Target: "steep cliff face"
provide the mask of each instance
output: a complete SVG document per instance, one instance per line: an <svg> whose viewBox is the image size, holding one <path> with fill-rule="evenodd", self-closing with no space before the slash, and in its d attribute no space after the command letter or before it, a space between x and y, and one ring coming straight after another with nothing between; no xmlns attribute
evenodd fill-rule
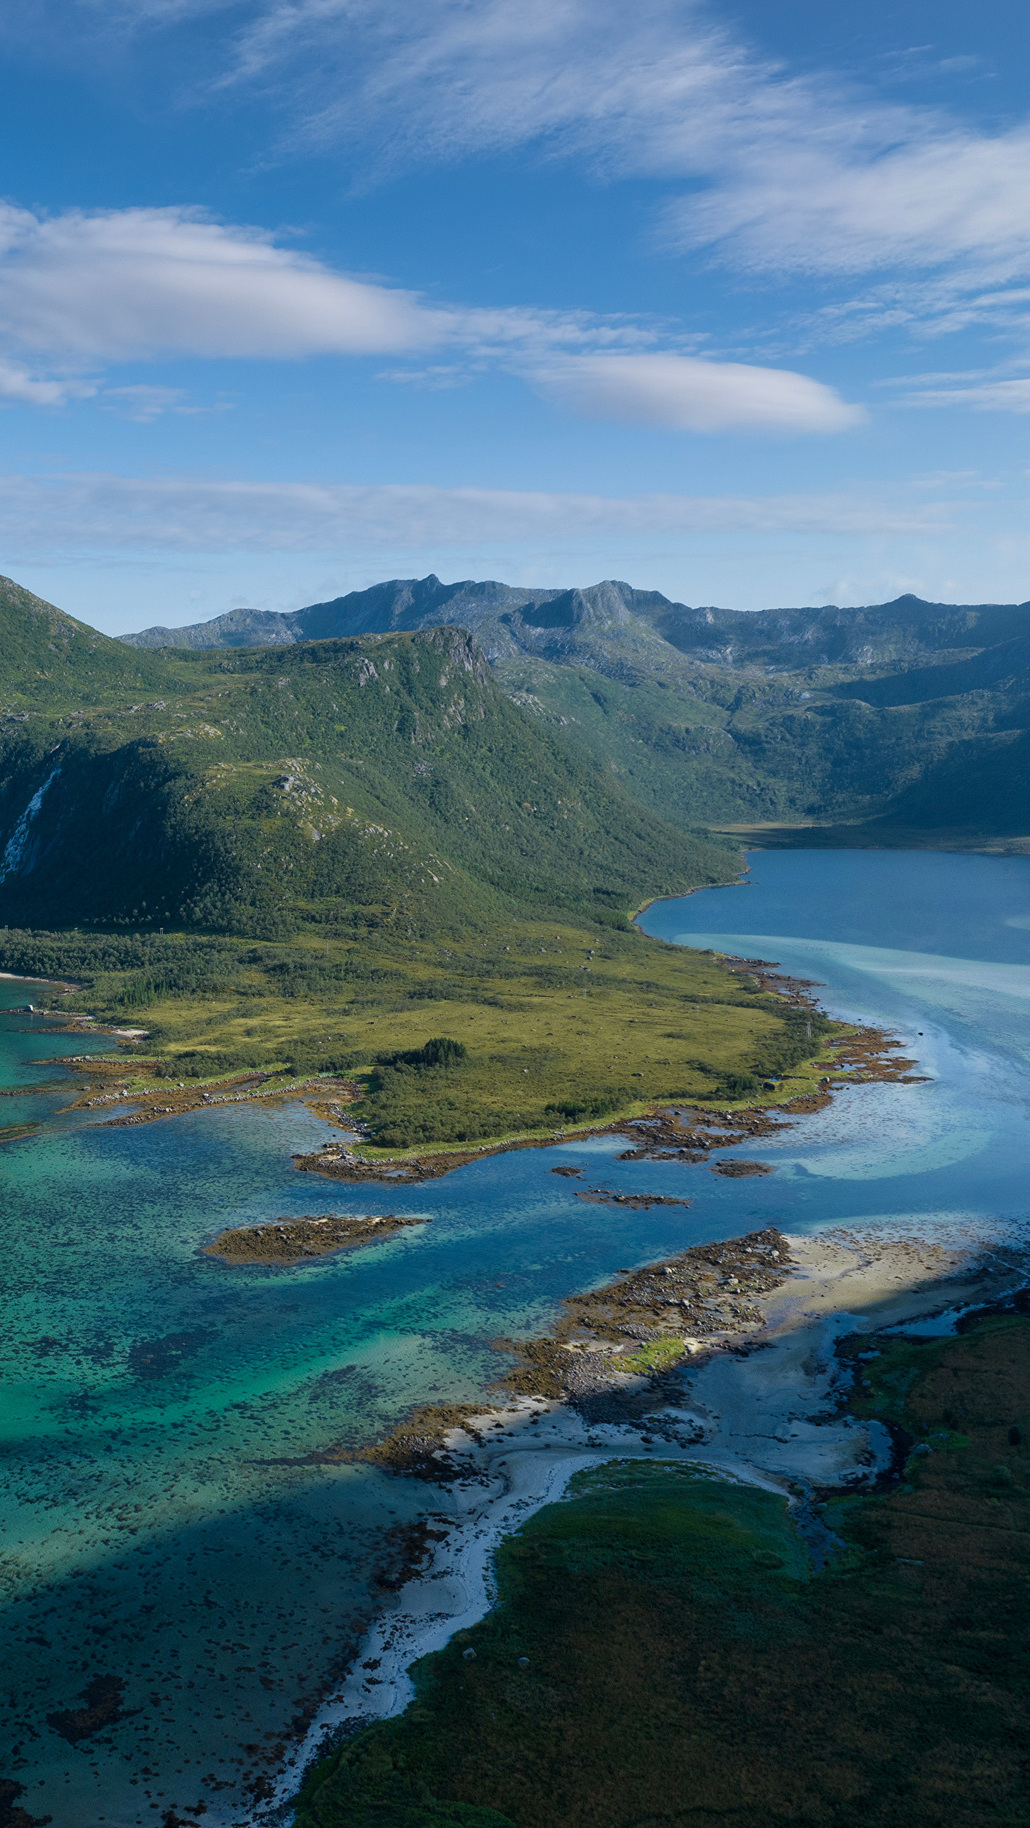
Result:
<svg viewBox="0 0 1030 1828"><path fill-rule="evenodd" d="M5 925L114 923L154 925L183 921L187 911L226 875L219 835L194 813L191 772L148 737L109 750L78 734L41 751L31 740L3 752L3 779L0 783L0 917Z"/></svg>
<svg viewBox="0 0 1030 1828"><path fill-rule="evenodd" d="M726 876L732 859L645 812L588 759L571 753L500 692L478 647L463 629L433 628L405 634L306 644L174 661L160 698L142 706L111 703L95 719L37 716L5 725L0 736L0 922L10 925L186 926L271 936L324 917L408 923L413 929L491 921L504 902L599 909L631 905L651 893Z"/></svg>

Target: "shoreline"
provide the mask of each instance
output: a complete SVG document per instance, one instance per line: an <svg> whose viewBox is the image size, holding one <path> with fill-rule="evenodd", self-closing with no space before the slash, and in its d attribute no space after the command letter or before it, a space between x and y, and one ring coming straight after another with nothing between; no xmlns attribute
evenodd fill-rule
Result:
<svg viewBox="0 0 1030 1828"><path fill-rule="evenodd" d="M21 973L0 970L0 980L4 980L40 984L52 984L59 988L72 990L82 987L70 980L50 979L42 977L29 976Z"/></svg>
<svg viewBox="0 0 1030 1828"><path fill-rule="evenodd" d="M367 1156L353 1145L331 1139L318 1150L292 1157L297 1170L351 1183L378 1182L393 1185L414 1185L439 1178L473 1161L526 1148L542 1148L609 1134L633 1139L636 1159L670 1159L670 1153L690 1160L688 1150L731 1147L746 1138L758 1138L790 1124L792 1117L808 1115L831 1104L834 1089L868 1083L926 1083L926 1076L906 1071L917 1063L907 1058L890 1058L905 1045L885 1029L838 1022L840 1032L823 1043L821 1063L809 1074L791 1074L778 1083L788 1087L797 1078L808 1088L779 1101L739 1101L671 1098L641 1102L640 1107L587 1124L473 1143ZM782 979L785 996L796 998L803 980ZM764 962L731 960L732 969L760 967Z"/></svg>
<svg viewBox="0 0 1030 1828"><path fill-rule="evenodd" d="M609 1419L571 1392L558 1399L522 1390L497 1409L482 1404L454 1420L426 1456L439 1462L440 1499L430 1516L435 1538L416 1571L369 1627L342 1684L326 1699L275 1778L262 1780L250 1812L214 1817L221 1828L286 1828L304 1774L346 1736L404 1711L415 1693L409 1667L479 1621L497 1601L492 1559L499 1544L539 1509L561 1499L575 1473L616 1460L677 1461L717 1477L783 1494L818 1566L826 1529L808 1519L811 1491L870 1488L891 1472L896 1444L881 1422L861 1422L842 1410L846 1371L835 1355L838 1341L851 1334L876 1334L916 1322L948 1333L956 1316L1003 1299L1026 1280L1020 1257L972 1241L947 1247L924 1239L839 1230L786 1238L785 1272L758 1305L762 1313L743 1335L713 1339L680 1367L687 1376L640 1373L630 1394L641 1413Z"/></svg>

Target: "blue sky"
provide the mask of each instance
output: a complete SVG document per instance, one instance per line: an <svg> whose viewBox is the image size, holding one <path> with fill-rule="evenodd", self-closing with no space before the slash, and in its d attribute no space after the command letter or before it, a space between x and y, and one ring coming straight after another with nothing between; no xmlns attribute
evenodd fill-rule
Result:
<svg viewBox="0 0 1030 1828"><path fill-rule="evenodd" d="M1030 598L1030 116L1025 13L1006 1L977 10L950 0L868 0L860 13L813 0L707 5L658 0L37 0L5 9L1 99L6 172L0 216L0 569L109 632L202 619L242 603L288 609L390 576L493 577L558 585L618 576L687 601L735 606L878 601L906 590L951 602Z"/></svg>

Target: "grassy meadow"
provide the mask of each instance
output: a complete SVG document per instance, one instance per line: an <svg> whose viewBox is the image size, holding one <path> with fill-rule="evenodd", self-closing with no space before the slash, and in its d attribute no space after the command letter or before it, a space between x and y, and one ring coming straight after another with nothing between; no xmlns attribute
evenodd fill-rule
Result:
<svg viewBox="0 0 1030 1828"><path fill-rule="evenodd" d="M363 1096L354 1110L368 1126L371 1144L390 1150L546 1132L637 1110L670 1099L731 1103L755 1097L766 1075L785 1076L775 1095L784 1098L812 1088L821 1069L821 1046L838 1027L817 1012L790 1007L745 971L730 971L710 954L664 944L633 928L511 919L489 937L473 934L447 944L378 933L356 941L306 933L277 946L167 934L140 938L6 933L4 964L76 980L80 987L61 999L68 1008L148 1032L103 1070L132 1091L170 1080L203 1085L248 1069L273 1074L273 1083L321 1072L347 1075ZM465 1055L439 1067L396 1058L418 1054L434 1036L459 1042Z"/></svg>

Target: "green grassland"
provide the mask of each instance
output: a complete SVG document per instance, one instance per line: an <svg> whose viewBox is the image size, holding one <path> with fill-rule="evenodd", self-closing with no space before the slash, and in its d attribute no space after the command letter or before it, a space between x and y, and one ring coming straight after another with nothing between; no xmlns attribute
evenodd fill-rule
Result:
<svg viewBox="0 0 1030 1828"><path fill-rule="evenodd" d="M499 1603L486 1620L416 1667L416 1700L401 1718L366 1731L339 1750L307 1780L297 1818L298 1828L422 1828L443 1807L490 1807L518 1828L859 1828L1022 1828L1028 1818L1024 1751L1030 1718L1030 1660L1024 1624L1030 1557L1030 1318L1009 1315L946 1341L893 1341L868 1362L868 1337L853 1346L863 1373L855 1407L907 1429L911 1452L901 1481L883 1495L835 1501L830 1516L843 1544L833 1564L816 1574L779 1497L671 1465L622 1464L577 1476L569 1501L547 1507L504 1543L498 1557Z"/></svg>

